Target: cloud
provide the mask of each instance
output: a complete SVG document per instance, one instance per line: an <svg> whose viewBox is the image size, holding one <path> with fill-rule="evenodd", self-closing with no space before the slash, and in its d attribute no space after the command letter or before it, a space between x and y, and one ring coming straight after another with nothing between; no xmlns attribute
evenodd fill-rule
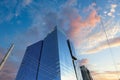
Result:
<svg viewBox="0 0 120 80"><path fill-rule="evenodd" d="M77 0L69 0L63 4L58 12L57 12L54 10L48 8L47 11L43 10L44 11L43 13L45 14L41 14L41 12L37 12L36 14L36 10L32 10L32 12L35 11L36 15L33 16L33 21L31 26L28 30L28 32L31 32L31 35L35 37L34 33L35 31L35 34L39 37L36 39L40 39L42 38L42 39L46 36L48 32L52 31L53 27L57 25L61 28L74 43L74 44L78 46L80 45L80 40L81 42L82 37L88 35L91 31L97 24L98 23L100 22L100 17L97 13L96 9L93 7L95 7L95 3L91 4L90 6L86 7L88 10L87 12L89 13L85 20L83 18L80 14L79 11L80 10L75 7L75 6L77 2ZM85 30L84 32L85 28L89 28L86 31ZM80 34L84 33L84 35L82 35ZM42 37L40 37L41 35Z"/></svg>
<svg viewBox="0 0 120 80"><path fill-rule="evenodd" d="M93 42L92 45L94 46L104 41L106 41L106 39L107 39L104 31L99 31L101 32L96 33L93 35L89 37L89 43ZM114 26L114 27L107 29L106 32L109 40L110 39L111 39L115 37L117 33L118 34L120 30L120 28L118 26Z"/></svg>
<svg viewBox="0 0 120 80"><path fill-rule="evenodd" d="M15 0L10 1L8 0L2 0L0 3L0 7L1 5L0 10L0 16L1 20L0 18L0 23L11 21L12 19L21 14L21 13L26 7L26 6L30 5L31 2L32 4L32 0L23 0L19 1Z"/></svg>
<svg viewBox="0 0 120 80"><path fill-rule="evenodd" d="M87 19L83 21L82 17L80 16L79 16L73 20L71 21L70 26L72 26L70 33L71 35L69 36L73 37L77 35L78 33L79 35L81 31L81 27L86 27L90 26L91 27L95 27L98 22L100 22L100 16L98 16L96 10L95 10L91 11L91 12L87 18Z"/></svg>
<svg viewBox="0 0 120 80"><path fill-rule="evenodd" d="M14 13L12 11L16 5L17 3L17 1L15 0L10 1L8 0L4 0L0 2L0 7L1 5L0 10L0 16L1 20L0 18L0 23L9 21L14 17Z"/></svg>
<svg viewBox="0 0 120 80"><path fill-rule="evenodd" d="M77 2L77 0L67 0L66 4L71 6L72 5L76 4Z"/></svg>
<svg viewBox="0 0 120 80"><path fill-rule="evenodd" d="M78 9L75 7L77 0L69 0L63 4L59 11L56 11L48 7L47 6L47 10L43 10L46 8L41 9L40 11L31 5L34 2L31 0L26 0L23 2L18 4L18 6L16 6L16 13L20 13L24 6L22 5L25 4L30 6L33 7L29 9L30 13L32 20L33 20L29 28L25 32L18 34L17 33L13 40L15 43L16 47L19 46L19 49L17 49L12 53L17 53L14 55L14 59L16 56L16 60L18 57L22 57L25 51L25 48L29 45L37 41L44 39L48 33L52 31L53 27L57 25L64 30L74 43L79 43L81 39L79 39L79 37L82 32L80 31L79 30L80 28L82 31L82 27L84 29L88 27L89 29L89 26L94 28L99 21L100 21L100 17L97 15L97 11L94 9L95 3L94 5L92 4L86 8L89 8L88 13L89 13L85 20L83 19L79 13L79 9ZM84 33L87 35L91 30L89 31L87 30L88 32L85 31ZM39 3L34 4L34 6L37 6L41 3L37 2ZM75 33L75 29L76 31L78 34ZM79 19L80 18L82 19ZM77 30L78 29L78 32Z"/></svg>
<svg viewBox="0 0 120 80"><path fill-rule="evenodd" d="M80 46L77 48L82 50L81 54L82 53L83 54L87 54L96 53L103 50L108 48L108 44L107 43L106 44L107 40L108 37L108 39L110 42L111 44L111 40L119 36L116 35L120 32L120 29L118 25L120 24L113 25L115 24L111 25L113 24L109 25L107 25L108 23L105 24L106 26L105 25L107 36L107 39L106 37L106 35L104 31L102 30L104 29L98 29L100 30L92 34L85 39L84 40L81 45L82 46ZM113 42L112 41L111 47L114 47L112 46ZM112 20L108 21L108 22L112 22L110 21Z"/></svg>
<svg viewBox="0 0 120 80"><path fill-rule="evenodd" d="M30 4L31 2L32 4L32 0L23 0L23 6L26 6Z"/></svg>
<svg viewBox="0 0 120 80"><path fill-rule="evenodd" d="M0 72L0 80L14 80L16 72L17 67L16 67L14 63L10 62L7 62L6 64Z"/></svg>
<svg viewBox="0 0 120 80"><path fill-rule="evenodd" d="M113 9L117 7L117 4L111 4L111 8ZM110 11L114 12L114 10L112 10Z"/></svg>
<svg viewBox="0 0 120 80"><path fill-rule="evenodd" d="M108 16L114 17L114 13L117 11L115 10L117 6L117 4L111 4L111 8L109 14L108 12Z"/></svg>
<svg viewBox="0 0 120 80"><path fill-rule="evenodd" d="M117 67L120 67L120 63L117 63Z"/></svg>
<svg viewBox="0 0 120 80"><path fill-rule="evenodd" d="M87 51L87 53L95 53L105 49L109 48L109 46L107 42L106 41L102 43L96 47ZM119 37L117 38L109 39L110 48L115 47L116 47L120 46L120 38Z"/></svg>
<svg viewBox="0 0 120 80"><path fill-rule="evenodd" d="M13 65L9 65L13 63L11 62L5 64L7 64L2 71L1 73L0 71L0 76L3 76L1 77L0 78L0 80L14 80L15 76L16 75L13 75L14 72L13 71L17 72L18 68L16 69L13 68L16 66L15 64L19 65L17 64L20 64L22 58L25 52L25 50L27 46L32 44L42 39L44 39L45 36L51 31L52 31L53 27L56 26L57 22L55 22L61 20L59 19L58 18L58 13L55 11L51 9L47 10L42 9L42 10L38 11L40 10L35 10L37 9L33 7L33 10L31 11L35 11L29 14L32 15L33 15L33 22L32 22L30 27L25 31L27 32L24 32L16 34L14 38L13 39L13 43L15 40L15 50L13 51L13 55L11 56L11 60L14 60L12 61L16 63L14 64ZM18 16L21 11L22 8L20 7L24 7L21 5L24 3L19 3L16 10L17 16ZM41 11L43 11L44 14L41 14ZM27 3L26 3L27 5L29 4ZM8 70L7 71L7 72L4 71ZM9 73L9 74L7 73L8 71ZM34 16L33 14L34 12Z"/></svg>
<svg viewBox="0 0 120 80"><path fill-rule="evenodd" d="M85 8L88 9L88 17L87 15L85 20L82 16L81 14L80 16L79 9L75 7L77 0L69 0L60 6L61 7L59 11L56 11L48 7L47 6L47 11L46 8L44 8L39 11L40 10L34 7L35 6L36 6L41 7L37 5L41 3L38 3L34 4L34 6L30 5L31 4L34 2L31 0L24 0L21 4L20 2L16 9L16 15L18 16L21 11L25 6L22 5L28 5L32 7L29 10L32 20L33 20L30 27L28 29L24 34L17 35L17 36L19 35L21 39L24 39L22 42L26 43L24 44L29 44L42 39L51 31L52 31L53 27L57 25L61 28L74 43L77 46L79 46L81 42L82 37L83 37L89 34L94 27L100 22L100 17L97 13L96 9L94 8L96 5L97 4L93 3L87 7ZM27 42L26 36L30 38L29 39ZM85 35L80 35L83 34ZM32 36L29 36L30 35ZM23 38L22 37L23 35Z"/></svg>
<svg viewBox="0 0 120 80"><path fill-rule="evenodd" d="M66 24L61 25L64 26L63 29L64 30L65 30L67 31L65 31L69 38L74 42L75 46L79 46L80 45L83 38L84 37L86 37L95 27L100 21L101 20L99 15L97 14L97 10L93 7L95 7L95 4L92 4L90 5L89 6L85 8L88 14L85 18L81 17L83 16L79 14L79 9L76 8L72 6L68 5L63 6L63 8L61 12L63 17L65 18L62 18L62 21ZM66 29L66 27L68 27L67 30Z"/></svg>
<svg viewBox="0 0 120 80"><path fill-rule="evenodd" d="M82 59L79 61L79 62L81 66L83 65L87 65L89 62L90 61L86 58Z"/></svg>
<svg viewBox="0 0 120 80"><path fill-rule="evenodd" d="M118 80L118 76L120 73L120 71L116 72L117 71L106 71L99 73L101 72L95 71L91 71L93 78L93 79L98 80Z"/></svg>

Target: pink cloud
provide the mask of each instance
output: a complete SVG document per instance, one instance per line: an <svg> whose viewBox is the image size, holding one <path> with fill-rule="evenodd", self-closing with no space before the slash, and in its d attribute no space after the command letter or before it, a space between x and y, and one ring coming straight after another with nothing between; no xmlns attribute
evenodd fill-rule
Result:
<svg viewBox="0 0 120 80"><path fill-rule="evenodd" d="M69 31L68 34L69 36L73 41L75 45L75 46L79 46L81 43L81 39L84 39L82 38L86 36L92 31L90 30L94 29L97 24L98 23L99 23L101 19L99 15L98 15L96 10L94 9L92 9L90 13L86 19L84 21L83 18L79 15L75 16L77 17L72 18L72 20L70 22L70 26L71 26Z"/></svg>
<svg viewBox="0 0 120 80"><path fill-rule="evenodd" d="M85 58L83 60L82 58L79 62L81 66L83 65L87 65L89 62L89 60Z"/></svg>
<svg viewBox="0 0 120 80"><path fill-rule="evenodd" d="M5 64L3 68L0 72L0 80L14 80L15 79L17 67L16 68L15 63L9 62L7 62L6 65Z"/></svg>
<svg viewBox="0 0 120 80"><path fill-rule="evenodd" d="M71 21L70 26L72 27L70 32L70 36L73 37L79 34L81 30L81 27L86 27L90 26L91 27L95 27L98 22L100 22L100 16L98 15L97 14L96 10L95 10L91 11L91 12L87 18L87 19L83 21L83 20L81 16L79 16L75 19Z"/></svg>
<svg viewBox="0 0 120 80"><path fill-rule="evenodd" d="M90 14L86 21L85 20L86 26L91 26L95 27L98 22L100 22L100 20L101 20L99 15L98 15L96 10L93 10Z"/></svg>

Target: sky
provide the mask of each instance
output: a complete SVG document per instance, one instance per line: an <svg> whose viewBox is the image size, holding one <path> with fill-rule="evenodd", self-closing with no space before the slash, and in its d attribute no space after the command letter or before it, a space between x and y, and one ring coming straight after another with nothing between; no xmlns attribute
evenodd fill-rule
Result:
<svg viewBox="0 0 120 80"><path fill-rule="evenodd" d="M120 78L120 28L120 1L118 0L0 0L0 62L11 44L14 43L15 46L13 52L12 52L3 68L0 72L0 80L14 80L20 65L26 49L26 47L36 42L44 39L47 35L49 33L53 30L56 25L58 26L60 30L64 32L74 45L77 56L79 60L80 65L86 65L91 72L92 75L94 80L118 80L118 78Z"/></svg>

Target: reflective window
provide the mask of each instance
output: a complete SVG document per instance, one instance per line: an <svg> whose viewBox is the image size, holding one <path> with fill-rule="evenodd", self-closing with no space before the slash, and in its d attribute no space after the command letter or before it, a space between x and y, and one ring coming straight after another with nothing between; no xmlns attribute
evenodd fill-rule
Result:
<svg viewBox="0 0 120 80"><path fill-rule="evenodd" d="M57 35L57 31L55 31L50 34L45 38L43 48L40 62L40 66L38 80L60 80L60 66L59 59L58 46Z"/></svg>
<svg viewBox="0 0 120 80"><path fill-rule="evenodd" d="M18 73L16 79L17 80L35 80L36 78L37 72L39 61L40 54L42 43L42 41L41 41L39 42L38 42L28 47L25 54L22 62Z"/></svg>
<svg viewBox="0 0 120 80"><path fill-rule="evenodd" d="M45 38L44 41L36 43L31 46L28 47L23 60L19 71L16 80L47 80L77 80L75 70L76 69L73 64L74 63L72 59L71 52L70 54L70 49L68 45L66 36L60 32L56 29Z"/></svg>
<svg viewBox="0 0 120 80"><path fill-rule="evenodd" d="M65 36L60 32L58 30L58 45L59 49L58 47L59 51L60 63L61 79L62 80L77 80L75 73L75 70L73 65L72 58L70 54L70 50L67 43L67 39L66 36Z"/></svg>

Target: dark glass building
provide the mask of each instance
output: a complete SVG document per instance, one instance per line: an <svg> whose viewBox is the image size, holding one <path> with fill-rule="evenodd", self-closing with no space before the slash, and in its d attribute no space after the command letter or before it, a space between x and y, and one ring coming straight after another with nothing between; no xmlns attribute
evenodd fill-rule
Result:
<svg viewBox="0 0 120 80"><path fill-rule="evenodd" d="M93 80L92 75L91 77L90 71L84 66L82 66L80 67L81 71L83 80Z"/></svg>
<svg viewBox="0 0 120 80"><path fill-rule="evenodd" d="M69 40L67 40L66 36L56 28L55 29L55 30L50 33L45 39L34 44L30 46L28 46L22 62L20 68L16 77L16 80L82 80L80 79L79 79L77 74L78 72L75 61L76 59L74 52L73 46L72 45Z"/></svg>

